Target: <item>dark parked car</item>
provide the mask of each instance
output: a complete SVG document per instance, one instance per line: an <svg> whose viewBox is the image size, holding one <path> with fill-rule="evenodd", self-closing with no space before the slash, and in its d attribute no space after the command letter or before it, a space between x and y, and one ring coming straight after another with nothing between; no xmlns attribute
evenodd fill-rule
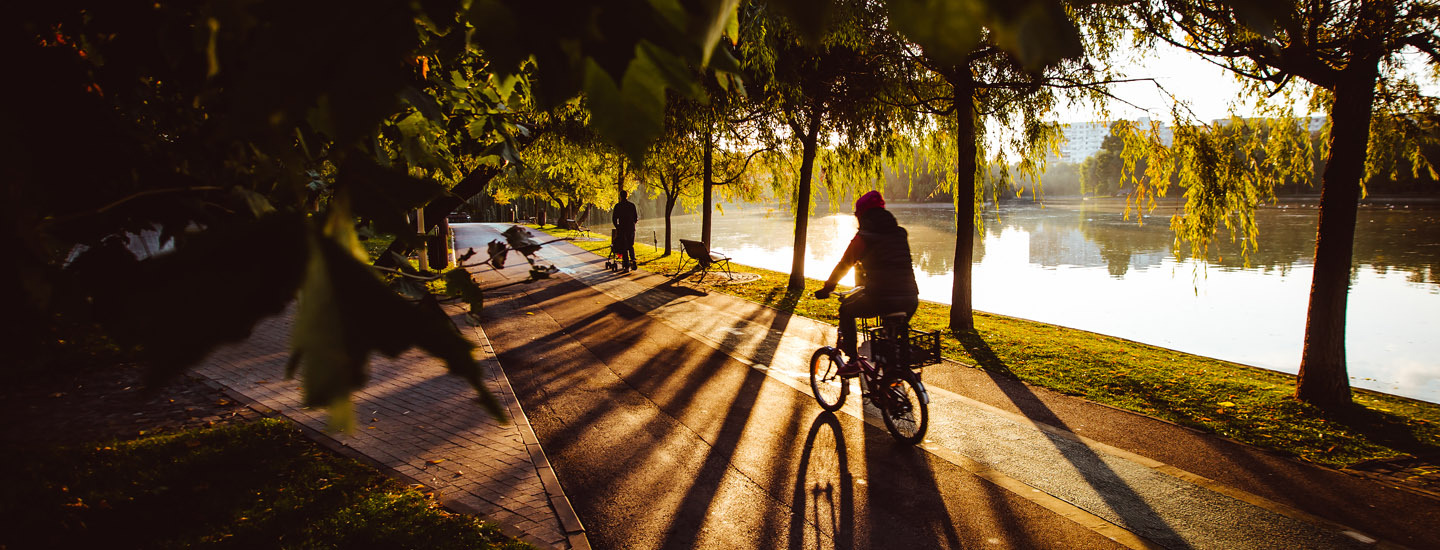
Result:
<svg viewBox="0 0 1440 550"><path fill-rule="evenodd" d="M457 223L470 222L472 219L470 214L466 212L460 212L453 212L448 215L448 221L451 223Z"/></svg>

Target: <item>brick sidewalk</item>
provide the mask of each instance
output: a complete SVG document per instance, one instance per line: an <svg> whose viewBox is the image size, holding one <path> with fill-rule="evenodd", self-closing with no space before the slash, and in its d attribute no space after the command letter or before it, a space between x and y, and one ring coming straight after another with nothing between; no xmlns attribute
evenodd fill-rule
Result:
<svg viewBox="0 0 1440 550"><path fill-rule="evenodd" d="M475 401L475 391L461 378L448 375L442 362L413 349L395 358L372 356L369 383L353 397L358 428L351 434L325 432L327 413L302 407L299 380L283 380L294 310L258 323L248 341L220 348L192 373L209 379L231 394L261 411L272 410L300 424L316 441L383 468L404 482L422 484L436 491L446 507L500 525L507 533L542 547L589 549L588 539L534 434L481 328L470 324L460 306L446 306L446 311L464 334L476 344L487 387L510 412L511 422L504 425L489 417Z"/></svg>

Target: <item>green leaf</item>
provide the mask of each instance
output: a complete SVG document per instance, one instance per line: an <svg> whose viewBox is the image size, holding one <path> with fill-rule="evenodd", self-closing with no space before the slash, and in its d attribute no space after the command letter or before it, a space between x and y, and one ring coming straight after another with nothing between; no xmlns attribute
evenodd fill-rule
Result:
<svg viewBox="0 0 1440 550"><path fill-rule="evenodd" d="M273 214L252 222L210 228L186 239L173 252L139 262L119 257L101 260L100 256L78 259L70 269L90 282L96 316L108 332L124 343L140 347L153 366L149 379L154 383L175 375L202 358L218 345L245 339L256 321L280 312L294 297L301 280L308 250L305 244L305 218L291 214Z"/></svg>
<svg viewBox="0 0 1440 550"><path fill-rule="evenodd" d="M634 58L626 72L621 86L617 86L607 73L593 60L588 61L585 77L586 96L591 106L591 123L604 136L637 162L643 158L644 152L663 130L663 119L665 78L646 55Z"/></svg>
<svg viewBox="0 0 1440 550"><path fill-rule="evenodd" d="M833 15L834 3L829 0L777 0L770 3L788 19L805 44L814 45L820 42L830 24Z"/></svg>
<svg viewBox="0 0 1440 550"><path fill-rule="evenodd" d="M679 28L686 29L686 34L695 40L694 44L700 51L700 66L707 66L722 36L729 31L732 38L738 38L738 0L704 0L691 3L691 11L685 25Z"/></svg>
<svg viewBox="0 0 1440 550"><path fill-rule="evenodd" d="M419 276L420 272L410 264L407 258L391 250L389 254L391 262L398 267L396 268L403 273L411 275Z"/></svg>
<svg viewBox="0 0 1440 550"><path fill-rule="evenodd" d="M436 125L443 126L446 122L440 106L434 97L408 84L400 90L400 97L413 107L430 122Z"/></svg>
<svg viewBox="0 0 1440 550"><path fill-rule="evenodd" d="M893 27L923 49L927 57L944 64L958 65L964 61L965 57L979 45L982 37L982 7L975 0L890 0L891 16L890 20Z"/></svg>
<svg viewBox="0 0 1440 550"><path fill-rule="evenodd" d="M1068 16L1060 0L1031 0L1018 2L1020 6L1016 7L1016 0L985 0L990 4L988 26L991 30L996 44L1015 55L1028 70L1037 71L1065 59L1071 59L1083 55L1084 51L1078 29Z"/></svg>
<svg viewBox="0 0 1440 550"><path fill-rule="evenodd" d="M429 294L428 288L423 284L414 279L402 276L394 279L390 286L395 292L404 297L411 300L418 300Z"/></svg>
<svg viewBox="0 0 1440 550"><path fill-rule="evenodd" d="M471 314L479 314L483 308L483 292L481 288L474 280L471 274L465 268L454 268L443 273L447 286L447 292L453 296L458 296L469 305Z"/></svg>
<svg viewBox="0 0 1440 550"><path fill-rule="evenodd" d="M400 172L380 167L369 159L359 155L348 155L336 178L336 187L347 195L352 202L354 214L364 219L374 220L380 231L397 234L414 231L405 218L406 213L422 206L444 193L444 187L433 180L414 178Z"/></svg>
<svg viewBox="0 0 1440 550"><path fill-rule="evenodd" d="M393 357L413 347L418 347L445 362L449 371L466 379L478 392L481 404L496 418L505 419L505 412L482 383L479 366L472 354L473 345L460 335L453 322L445 315L432 295L426 294L418 305L412 305L386 287L370 268L354 258L338 242L313 232L309 241L313 250L303 286L292 341L299 359L304 401L307 405L331 407L333 427L347 429L353 427L353 420L347 416L350 393L362 388L368 376L368 357L372 351Z"/></svg>

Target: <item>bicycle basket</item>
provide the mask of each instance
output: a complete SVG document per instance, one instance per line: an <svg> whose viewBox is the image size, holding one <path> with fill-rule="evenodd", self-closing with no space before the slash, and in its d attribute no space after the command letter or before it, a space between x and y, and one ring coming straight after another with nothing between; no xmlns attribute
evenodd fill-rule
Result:
<svg viewBox="0 0 1440 550"><path fill-rule="evenodd" d="M900 362L909 368L916 369L940 362L940 356L939 333L935 331L923 331L910 328L908 349L904 350ZM871 354L878 357L890 353L890 341L886 336L883 328L875 327L864 331L872 347Z"/></svg>
<svg viewBox="0 0 1440 550"><path fill-rule="evenodd" d="M940 363L941 359L938 331L923 331L915 329L910 329L909 344L905 360L910 368L920 368L928 365Z"/></svg>

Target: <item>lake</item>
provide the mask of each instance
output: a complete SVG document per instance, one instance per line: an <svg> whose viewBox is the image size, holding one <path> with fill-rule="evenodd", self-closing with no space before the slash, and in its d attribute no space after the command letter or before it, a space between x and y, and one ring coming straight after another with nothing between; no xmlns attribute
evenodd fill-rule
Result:
<svg viewBox="0 0 1440 550"><path fill-rule="evenodd" d="M1264 208L1258 213L1259 247L1245 266L1236 243L1222 242L1207 265L1171 254L1174 237L1168 225L1174 204L1160 206L1140 224L1123 218L1123 202L1078 200L1004 206L986 212L983 234L976 237L972 292L975 309L1096 332L1191 353L1294 374L1298 372L1312 271L1317 209L1305 203ZM1347 363L1353 386L1440 403L1440 208L1401 204L1360 208L1347 319ZM712 245L741 263L788 273L792 262L793 218L783 210L730 206L714 216ZM948 304L953 279L954 211L949 205L891 205L890 209L908 230L922 299ZM809 227L805 275L823 280L837 262L856 229L855 217L848 213L812 215ZM675 238L700 238L699 214L674 216ZM642 219L636 235L640 242L664 239L663 218Z"/></svg>

